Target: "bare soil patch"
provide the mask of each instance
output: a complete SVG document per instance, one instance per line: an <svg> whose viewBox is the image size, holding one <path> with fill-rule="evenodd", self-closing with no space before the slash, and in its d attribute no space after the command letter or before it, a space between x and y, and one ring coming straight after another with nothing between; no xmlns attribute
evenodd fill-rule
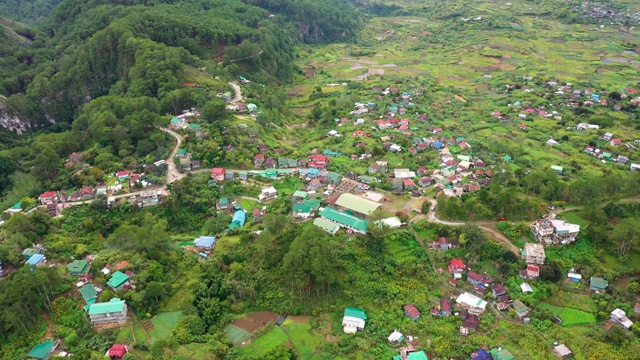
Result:
<svg viewBox="0 0 640 360"><path fill-rule="evenodd" d="M289 316L286 318L297 324L304 323L309 323L311 318L310 316L306 316L303 315L299 316Z"/></svg>
<svg viewBox="0 0 640 360"><path fill-rule="evenodd" d="M246 318L241 319L237 319L232 322L232 325L236 326L250 333L254 333L253 332L267 324L269 321L274 322L278 319L278 315L273 312L269 311L260 311L246 314Z"/></svg>

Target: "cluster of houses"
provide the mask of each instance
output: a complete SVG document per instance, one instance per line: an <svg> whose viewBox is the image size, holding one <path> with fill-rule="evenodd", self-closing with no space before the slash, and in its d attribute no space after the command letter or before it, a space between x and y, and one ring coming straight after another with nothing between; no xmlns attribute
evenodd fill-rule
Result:
<svg viewBox="0 0 640 360"><path fill-rule="evenodd" d="M592 145L587 145L583 150L583 152L597 158L603 162L613 162L624 166L629 164L630 171L640 171L640 164L634 163L629 163L629 158L623 154L616 155ZM613 133L606 133L602 135L602 139L608 142L612 147L617 147L623 144L623 143L620 139L614 137ZM635 150L640 145L640 141L636 140L634 145L629 142L623 142L624 144L627 148Z"/></svg>
<svg viewBox="0 0 640 360"><path fill-rule="evenodd" d="M174 130L185 130L191 132L195 134L196 138L200 139L204 137L206 133L199 124L190 122L190 119L200 119L200 113L197 109L193 108L190 110L183 110L182 114L178 116L174 117L169 121L168 128Z"/></svg>
<svg viewBox="0 0 640 360"><path fill-rule="evenodd" d="M536 241L549 245L564 245L574 243L580 230L579 225L566 222L566 221L554 219L538 219L533 226L533 231Z"/></svg>

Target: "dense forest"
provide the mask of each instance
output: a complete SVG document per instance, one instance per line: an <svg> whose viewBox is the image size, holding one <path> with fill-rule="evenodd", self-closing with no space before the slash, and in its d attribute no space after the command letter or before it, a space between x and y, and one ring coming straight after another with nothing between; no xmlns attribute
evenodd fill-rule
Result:
<svg viewBox="0 0 640 360"><path fill-rule="evenodd" d="M5 0L0 3L0 15L25 24L35 27L42 25L49 18L55 7L63 0Z"/></svg>

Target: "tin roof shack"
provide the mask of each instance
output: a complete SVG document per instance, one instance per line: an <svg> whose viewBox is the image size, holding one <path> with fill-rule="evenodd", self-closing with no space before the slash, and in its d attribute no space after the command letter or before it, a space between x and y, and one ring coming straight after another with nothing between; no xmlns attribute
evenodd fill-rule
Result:
<svg viewBox="0 0 640 360"><path fill-rule="evenodd" d="M553 354L560 358L561 359L566 359L572 356L572 351L564 344L558 344L553 347Z"/></svg>

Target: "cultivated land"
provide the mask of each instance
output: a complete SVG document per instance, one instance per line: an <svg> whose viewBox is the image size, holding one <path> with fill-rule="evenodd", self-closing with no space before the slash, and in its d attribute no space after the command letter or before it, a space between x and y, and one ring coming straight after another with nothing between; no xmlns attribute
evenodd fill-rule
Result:
<svg viewBox="0 0 640 360"><path fill-rule="evenodd" d="M626 330L610 323L610 312L621 307L633 322L640 321L633 308L640 298L640 247L638 182L629 164L640 163L640 112L630 101L640 89L640 28L586 19L569 21L560 14L586 14L571 5L547 1L380 1L390 8L389 16L378 16L372 6L360 8L368 18L353 42L299 47L296 64L302 71L285 90L287 97L280 124L266 121L263 114L232 114L221 138L198 140L187 130L166 131L178 141L168 152L166 177L155 187L166 199L162 205L136 210L124 200L143 191L115 196L110 209L97 200L78 202L50 224L44 243L67 287L78 279L65 274L66 260L98 252L99 268L127 259L138 288L102 294L123 296L132 309L127 325L95 336L102 342L131 344L134 359L289 359L294 352L298 359L389 359L409 344L434 359L468 358L482 346L507 349L518 359L555 359L551 351L555 341L568 345L575 359L636 359L640 350L639 327ZM380 210L370 215L367 236L340 230L333 238L307 220L292 217L292 194L311 185L313 180L296 174L267 179L262 165L255 166L256 144L266 145L266 158L310 159L310 154L327 150L341 154L329 157L327 169L343 176L350 173L362 187L364 174L378 178L366 184L381 195ZM531 228L541 216L560 219L581 226L575 243L545 247L546 257L535 278L521 278L528 269L521 250L535 241ZM461 308L454 300L467 291L489 302L475 329L462 336ZM61 311L82 318L80 306L55 304L55 326L48 323L47 336L58 336L71 346L72 316L61 317ZM393 168L417 171L421 166L435 180L423 185L392 188ZM483 160L486 166L452 170L454 179L444 175L446 154L433 145L441 140L459 165L457 155ZM365 329L349 335L342 331L344 307L364 308L368 317ZM185 148L195 159L206 158L211 148L229 149L198 169L180 170L177 151ZM255 96L261 84L232 82L234 104L245 101L268 107ZM247 211L245 224L235 229L228 227L234 211L215 209L223 197ZM248 179L210 180L211 168L225 167L227 173L256 170ZM628 157L628 164L583 152L587 145ZM372 219L398 216L403 224L397 229L377 228ZM193 239L201 235L217 237L213 250L194 249ZM407 119L407 129L384 128L375 119ZM448 268L454 259L465 262L464 276L456 282ZM270 186L278 191L278 199L259 204L260 189ZM608 279L608 289L596 292L590 289L590 276ZM326 181L308 196L327 206ZM405 304L414 304L423 315L415 322L402 313ZM188 67L188 78L201 84L215 80ZM497 300L491 292L494 284L502 284L510 300ZM374 160L388 163L388 172L368 173ZM454 316L442 316L441 300L452 300ZM368 112L353 115L354 103L375 103ZM633 146L615 145L603 139L607 132ZM404 333L405 340L389 343L386 338L395 330ZM530 311L519 317L512 300L521 301ZM598 123L598 130L577 131L578 123ZM434 136L428 147L412 154L409 149ZM433 249L443 237L453 245L445 250ZM389 114L394 103L406 108L406 114ZM580 282L566 278L569 271L582 274ZM107 279L98 273L92 283L100 286ZM483 279L471 285L470 270ZM64 297L80 298L70 286ZM98 340L81 340L98 350ZM42 230L31 224L27 237ZM400 152L389 151L391 143L400 145ZM524 293L524 283L530 283L533 293ZM557 173L549 168L553 165L564 167ZM326 136L331 129L343 136ZM6 224L17 230L17 220Z"/></svg>

